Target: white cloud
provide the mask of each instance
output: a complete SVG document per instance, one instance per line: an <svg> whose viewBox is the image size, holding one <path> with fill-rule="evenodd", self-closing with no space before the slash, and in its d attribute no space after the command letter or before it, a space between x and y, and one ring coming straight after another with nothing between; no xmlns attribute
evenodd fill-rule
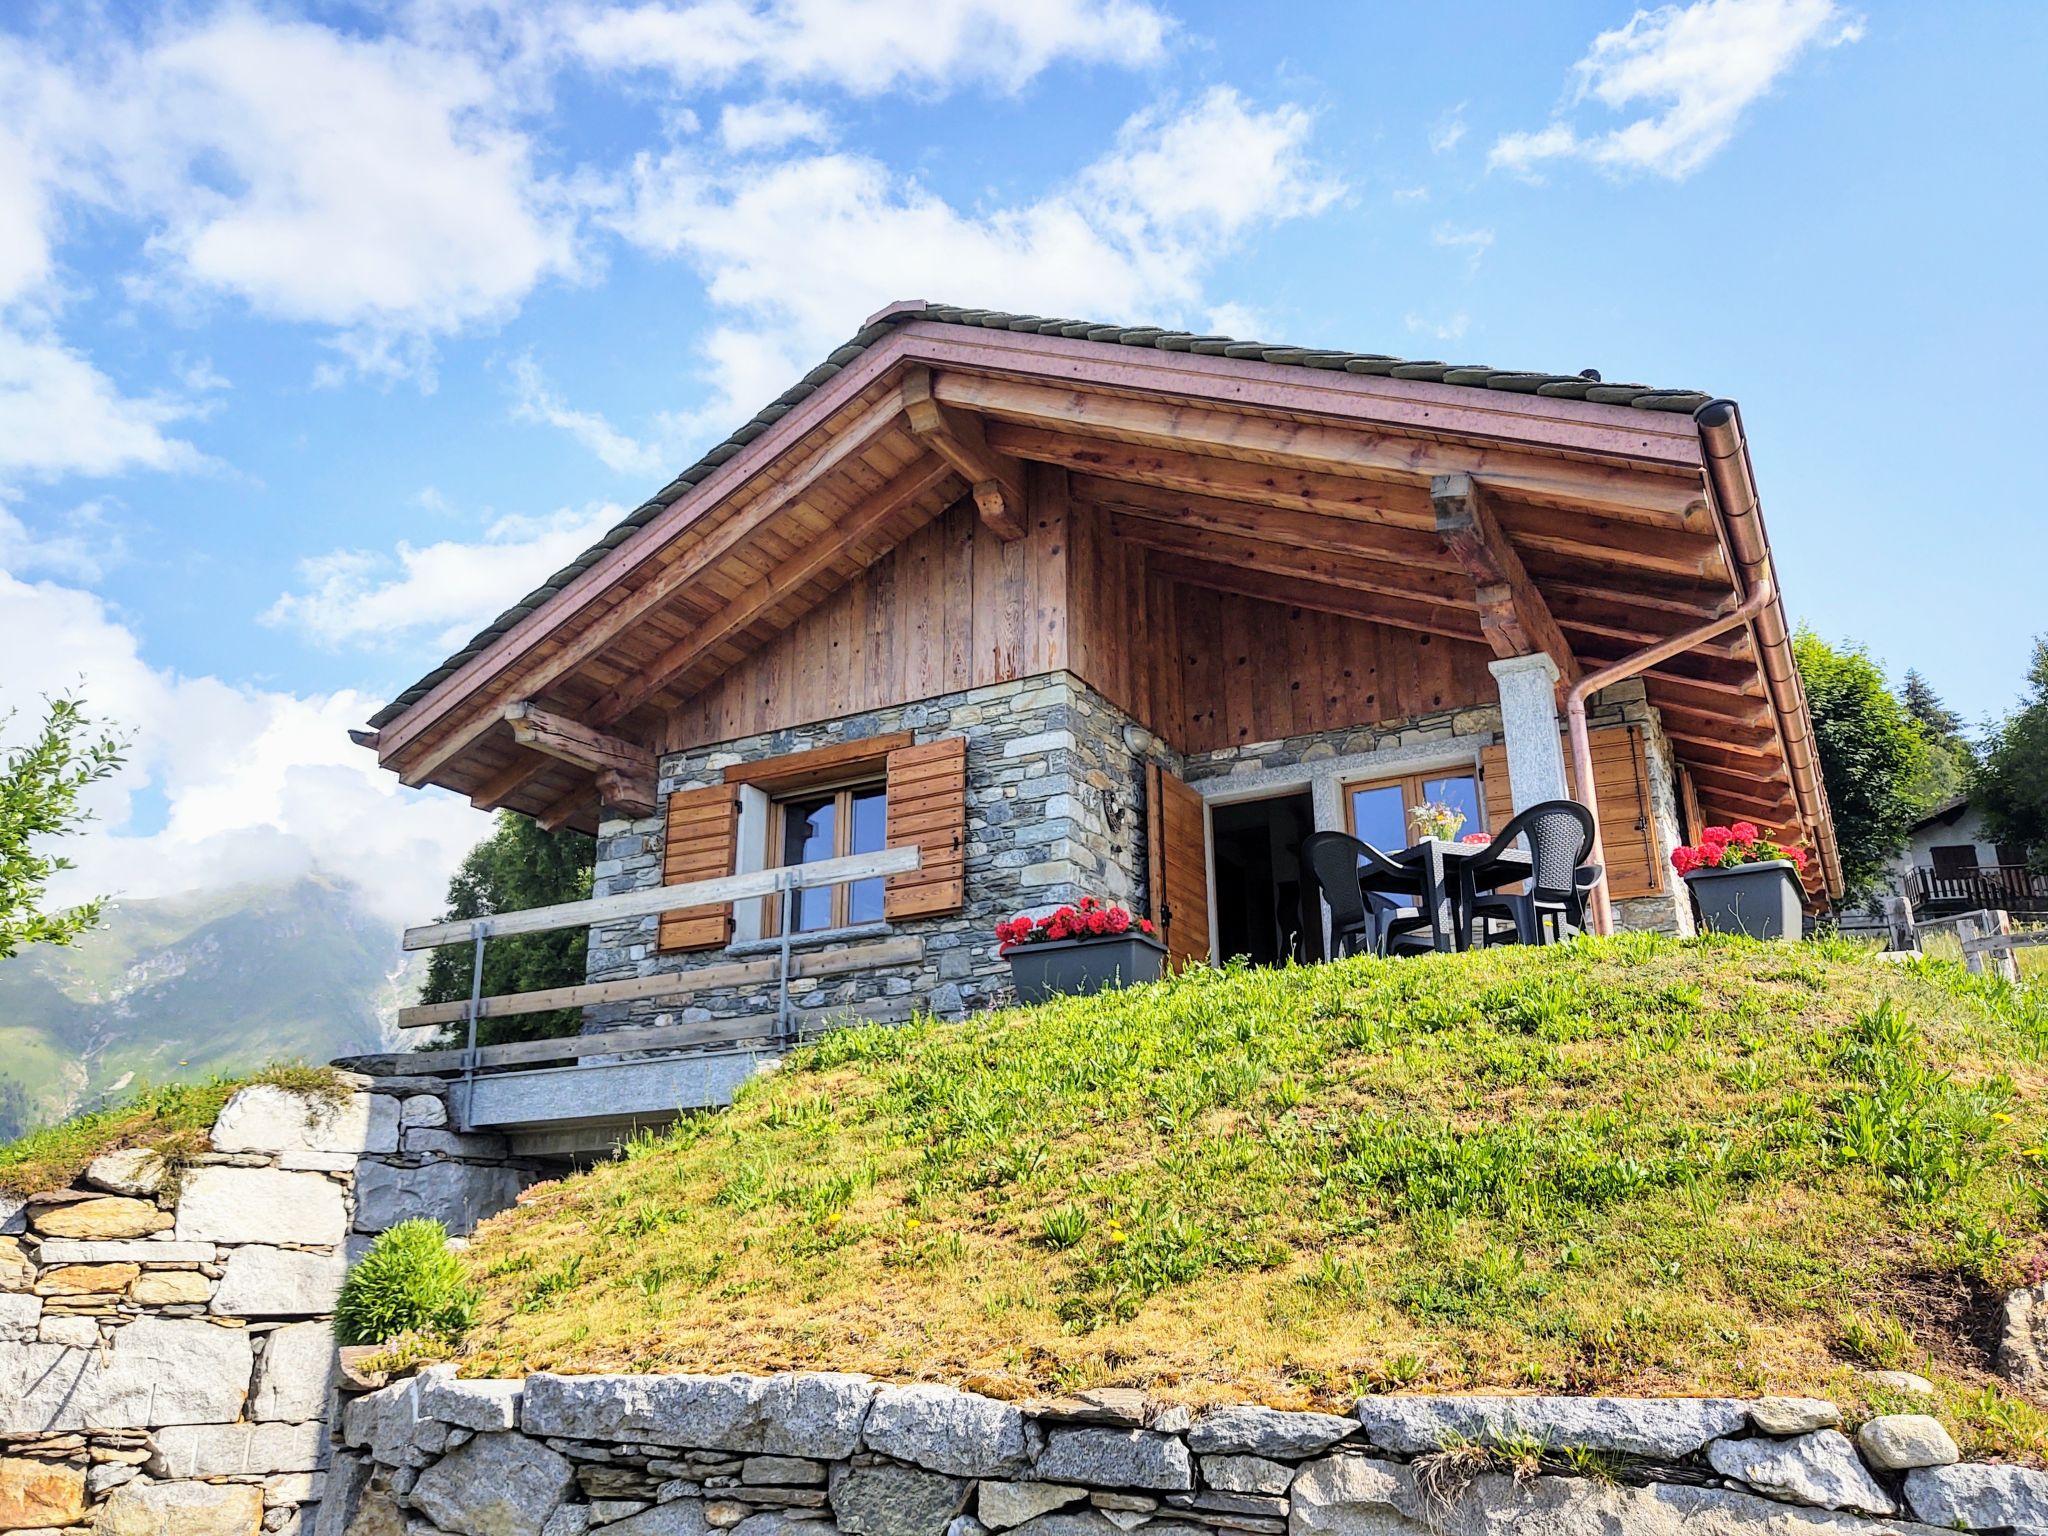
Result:
<svg viewBox="0 0 2048 1536"><path fill-rule="evenodd" d="M724 431L772 397L863 317L893 298L926 297L1055 314L1170 319L1202 308L1204 280L1223 256L1277 222L1320 212L1342 189L1307 157L1311 116L1293 104L1262 111L1228 88L1215 88L1179 111L1149 110L1127 121L1111 149L1070 183L1027 202L966 212L868 157L844 153L804 154L742 176L723 177L684 150L639 159L630 198L614 222L627 238L651 250L686 257L702 271L711 300L731 315L703 343L716 397L694 421L699 431Z"/></svg>
<svg viewBox="0 0 2048 1536"><path fill-rule="evenodd" d="M570 407L546 381L531 356L521 356L512 363L516 394L513 413L516 419L546 424L565 431L614 472L650 474L658 472L671 456L662 440L643 442L616 428L602 414Z"/></svg>
<svg viewBox="0 0 2048 1536"><path fill-rule="evenodd" d="M1615 113L1641 106L1655 109L1608 131L1584 136L1562 116L1542 129L1506 134L1490 150L1489 165L1532 177L1548 160L1578 158L1615 173L1651 172L1676 180L1691 175L1731 139L1743 114L1810 48L1829 49L1859 39L1863 23L1832 0L1695 0L1691 5L1636 12L1624 26L1598 35L1575 68L1570 108L1592 99Z"/></svg>
<svg viewBox="0 0 2048 1536"><path fill-rule="evenodd" d="M390 555L361 549L338 549L299 563L303 590L281 595L262 617L266 624L294 627L325 645L376 648L425 640L452 650L547 576L587 549L625 515L625 507L600 504L539 517L506 516L492 522L478 541L444 540L421 546L402 541Z"/></svg>
<svg viewBox="0 0 2048 1536"><path fill-rule="evenodd" d="M191 445L165 433L166 426L193 413L188 405L170 398L127 396L83 355L54 340L27 336L0 326L0 486L16 476L53 477L70 473L105 476L133 468L162 470L195 468L205 461Z"/></svg>
<svg viewBox="0 0 2048 1536"><path fill-rule="evenodd" d="M1432 232L1432 242L1436 247L1465 252L1469 272L1476 272L1495 239L1495 233L1490 227L1461 230L1447 223L1439 223Z"/></svg>
<svg viewBox="0 0 2048 1536"><path fill-rule="evenodd" d="M1462 339L1469 328L1470 320L1466 313L1460 312L1441 319L1430 319L1412 312L1405 316L1404 323L1408 331L1438 341L1457 341Z"/></svg>
<svg viewBox="0 0 2048 1536"><path fill-rule="evenodd" d="M1157 9L1139 0L700 0L696 3L591 8L569 27L569 44L587 63L603 69L663 71L687 92L722 86L742 76L757 77L775 87L797 85L830 86L866 96L900 88L939 93L972 80L1003 91L1019 89L1057 61L1068 60L1138 66L1159 61L1173 24Z"/></svg>
<svg viewBox="0 0 2048 1536"><path fill-rule="evenodd" d="M53 898L67 904L99 894L147 897L250 880L283 878L317 868L358 882L377 912L395 924L422 921L440 909L449 873L469 846L488 829L488 819L454 796L406 791L345 735L377 702L353 691L303 697L156 669L141 659L136 637L97 596L70 586L25 582L0 569L0 634L35 634L41 643L12 654L0 682L0 708L17 710L8 738L17 740L39 720L44 696L77 690L93 716L129 739L129 763L116 778L87 792L96 818L82 835L51 845L79 866L53 883Z"/></svg>
<svg viewBox="0 0 2048 1536"><path fill-rule="evenodd" d="M1439 116L1429 131L1428 142L1433 153L1441 154L1450 152L1461 142L1468 132L1468 126L1464 118L1467 103L1461 102Z"/></svg>
<svg viewBox="0 0 2048 1536"><path fill-rule="evenodd" d="M50 525L34 530L4 505L0 505L0 571L35 572L82 581L95 581L126 557L126 539L109 518L104 504L88 500L45 522Z"/></svg>
<svg viewBox="0 0 2048 1536"><path fill-rule="evenodd" d="M758 102L727 105L722 109L719 124L720 141L728 152L743 154L779 149L797 141L828 143L833 137L830 120L820 110L789 100L770 99Z"/></svg>

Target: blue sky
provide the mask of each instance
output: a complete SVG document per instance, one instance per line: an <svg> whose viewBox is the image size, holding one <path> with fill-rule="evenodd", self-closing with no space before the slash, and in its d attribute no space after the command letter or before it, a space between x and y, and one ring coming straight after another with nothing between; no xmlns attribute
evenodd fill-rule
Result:
<svg viewBox="0 0 2048 1536"><path fill-rule="evenodd" d="M341 734L777 391L891 297L925 297L1518 367L1575 370L1733 395L1743 403L1790 608L1829 636L1865 640L1895 672L1914 665L1973 720L2011 704L2034 632L2048 628L2032 462L2048 328L2039 278L2048 8L1711 0L1639 13L1626 4L1176 6L1144 0L735 0L537 5L421 0L382 6L13 6L0 34L0 705L75 683L134 735L135 759L79 851L78 885L144 894L311 864L369 873L395 916L424 913L480 820L447 796L399 794Z"/></svg>

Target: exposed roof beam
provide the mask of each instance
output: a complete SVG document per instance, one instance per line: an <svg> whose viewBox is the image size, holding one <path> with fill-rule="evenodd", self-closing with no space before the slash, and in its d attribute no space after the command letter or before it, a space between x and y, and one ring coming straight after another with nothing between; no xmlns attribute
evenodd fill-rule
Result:
<svg viewBox="0 0 2048 1536"><path fill-rule="evenodd" d="M1489 492L1467 472L1455 472L1434 477L1430 488L1438 535L1473 580L1483 631L1498 657L1511 657L1539 653L1549 656L1564 684L1575 682L1580 674L1577 659L1495 515Z"/></svg>
<svg viewBox="0 0 2048 1536"><path fill-rule="evenodd" d="M931 371L921 365L909 369L902 387L902 403L911 431L923 444L969 481L980 517L1002 540L1023 538L1028 523L1022 466L1015 458L991 449L979 418L942 404L934 395Z"/></svg>
<svg viewBox="0 0 2048 1536"><path fill-rule="evenodd" d="M477 699L429 750L402 763L401 781L416 787L498 720L504 704L533 695L604 648L627 626L673 597L700 574L778 514L800 499L901 422L901 403L892 396L865 411L785 481L770 486L590 620L576 638L527 667L512 666L495 684L486 685ZM417 709L426 718L416 721L412 713L384 728L380 751L386 764L435 717ZM715 501L696 508L708 512L726 506ZM650 542L650 554L664 547Z"/></svg>
<svg viewBox="0 0 2048 1536"><path fill-rule="evenodd" d="M1383 575L1389 568L1352 560L1331 552L1293 548L1164 523L1132 519L1118 524L1118 537L1150 549L1218 565L1266 571L1291 580L1320 582L1358 594L1353 600L1385 599L1385 611L1415 622L1402 624L1474 643L1484 640L1477 614L1456 597L1448 598Z"/></svg>
<svg viewBox="0 0 2048 1536"><path fill-rule="evenodd" d="M636 815L651 815L656 803L656 760L652 750L527 702L506 707L504 716L518 742L526 748L598 773L604 800Z"/></svg>
<svg viewBox="0 0 2048 1536"><path fill-rule="evenodd" d="M1420 574L1432 572L1455 578L1458 565L1431 532L1358 521L1289 508L1272 507L1090 474L1073 474L1070 479L1074 497L1128 515L1305 548L1322 549L1380 561Z"/></svg>
<svg viewBox="0 0 2048 1536"><path fill-rule="evenodd" d="M994 422L988 426L990 441L1022 458L1064 465L1076 473L1098 475L1190 493L1320 513L1366 523L1433 532L1433 516L1427 489L1326 473L1256 464L1174 449L1132 445L1039 428Z"/></svg>
<svg viewBox="0 0 2048 1536"><path fill-rule="evenodd" d="M1325 469L1419 486L1436 474L1466 469L1530 502L1576 509L1591 509L1710 534L1711 526L1698 473L1672 474L1498 446L1448 443L1373 426L1311 422L961 370L938 372L932 385L939 400L1007 421L1132 443L1191 449L1250 462Z"/></svg>
<svg viewBox="0 0 2048 1536"><path fill-rule="evenodd" d="M1369 622L1476 643L1481 639L1467 611L1381 596L1331 582L1202 559L1195 556L1155 550L1147 554L1148 567L1158 576L1196 586L1285 606L1308 608Z"/></svg>
<svg viewBox="0 0 2048 1536"><path fill-rule="evenodd" d="M520 752L509 765L474 789L470 797L472 806L485 811L496 810L523 786L547 769L554 759L537 753Z"/></svg>
<svg viewBox="0 0 2048 1536"><path fill-rule="evenodd" d="M748 627L836 562L848 558L848 551L919 499L945 483L955 472L951 464L927 459L906 469L873 495L828 538L817 540L795 559L776 568L728 601L714 614L632 674L593 706L588 716L599 725L610 724L632 712L722 642ZM878 554L859 556L862 566L872 563Z"/></svg>
<svg viewBox="0 0 2048 1536"><path fill-rule="evenodd" d="M576 785L538 813L534 819L545 830L552 832L572 823L580 814L598 802L599 794L596 784L580 780Z"/></svg>

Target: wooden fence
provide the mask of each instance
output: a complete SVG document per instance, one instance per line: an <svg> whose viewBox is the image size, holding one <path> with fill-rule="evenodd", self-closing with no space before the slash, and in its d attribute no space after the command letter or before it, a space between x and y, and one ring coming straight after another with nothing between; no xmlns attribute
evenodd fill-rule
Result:
<svg viewBox="0 0 2048 1536"><path fill-rule="evenodd" d="M2008 911L1995 909L1965 914L1956 919L1956 931L1962 947L1966 968L1979 975L1990 970L2010 981L2018 982L2017 952L2019 948L2048 944L2048 927L2016 931Z"/></svg>

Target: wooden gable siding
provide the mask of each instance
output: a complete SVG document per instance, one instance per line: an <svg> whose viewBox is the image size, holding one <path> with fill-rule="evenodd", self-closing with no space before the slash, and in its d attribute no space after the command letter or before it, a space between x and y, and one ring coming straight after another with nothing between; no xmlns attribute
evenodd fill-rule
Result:
<svg viewBox="0 0 2048 1536"><path fill-rule="evenodd" d="M739 656L669 716L664 749L672 751L871 710L1064 668L1066 664L1066 515L1062 501L1038 496L1027 537L1005 543L981 524L971 503L961 502L914 532L756 649Z"/></svg>

